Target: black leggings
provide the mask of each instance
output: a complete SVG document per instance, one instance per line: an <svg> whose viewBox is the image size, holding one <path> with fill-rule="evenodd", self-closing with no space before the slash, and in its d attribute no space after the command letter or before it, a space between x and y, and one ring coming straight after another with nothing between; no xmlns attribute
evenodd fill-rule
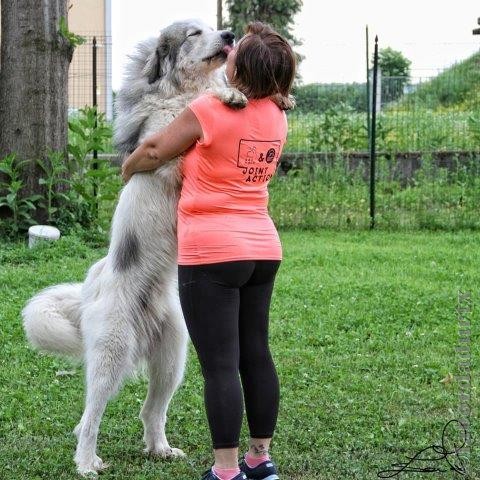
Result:
<svg viewBox="0 0 480 480"><path fill-rule="evenodd" d="M178 266L179 291L181 304L187 327L199 359L204 379L204 397L213 448L231 448L238 447L243 414L243 401L239 373L240 373L250 434L252 438L269 438L273 436L278 414L279 398L279 382L268 344L268 331L269 309L275 276L280 264L279 260L244 260L200 265Z"/></svg>

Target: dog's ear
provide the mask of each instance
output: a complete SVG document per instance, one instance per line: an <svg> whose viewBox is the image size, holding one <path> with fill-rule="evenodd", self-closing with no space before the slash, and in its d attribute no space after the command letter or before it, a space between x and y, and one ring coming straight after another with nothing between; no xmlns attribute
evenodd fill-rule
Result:
<svg viewBox="0 0 480 480"><path fill-rule="evenodd" d="M161 59L160 55L159 48L155 48L155 52L153 52L147 60L147 62L144 69L144 73L148 76L148 83L151 84L153 83L161 77Z"/></svg>
<svg viewBox="0 0 480 480"><path fill-rule="evenodd" d="M147 61L144 72L148 77L149 84L153 83L166 74L170 69L169 65L175 65L177 54L177 48L174 41L165 34L163 34L154 53L151 54Z"/></svg>
<svg viewBox="0 0 480 480"><path fill-rule="evenodd" d="M165 34L161 34L156 50L148 57L143 73L148 76L148 83L151 84L155 82L165 74L165 59L168 53L169 49L168 42Z"/></svg>

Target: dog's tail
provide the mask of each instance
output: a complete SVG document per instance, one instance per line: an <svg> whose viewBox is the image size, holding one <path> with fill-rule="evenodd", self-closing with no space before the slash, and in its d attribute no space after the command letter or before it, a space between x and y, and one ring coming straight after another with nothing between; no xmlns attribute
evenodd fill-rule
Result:
<svg viewBox="0 0 480 480"><path fill-rule="evenodd" d="M80 308L82 283L73 283L71 284L63 284L47 288L36 295L30 300L22 311L23 323L27 337L32 346L44 351L81 358L83 350L83 345L80 327L81 312Z"/></svg>

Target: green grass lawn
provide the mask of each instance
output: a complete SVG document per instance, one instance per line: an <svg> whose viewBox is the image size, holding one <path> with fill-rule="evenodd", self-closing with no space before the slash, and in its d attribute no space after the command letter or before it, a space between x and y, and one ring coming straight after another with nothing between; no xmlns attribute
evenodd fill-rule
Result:
<svg viewBox="0 0 480 480"><path fill-rule="evenodd" d="M439 444L443 427L451 418L459 418L459 389L456 350L458 339L457 299L459 290L472 292L473 304L470 339L472 350L470 435L479 434L479 328L480 240L476 233L398 233L359 231L351 232L318 231L313 232L281 231L284 255L272 301L270 339L281 383L281 406L271 454L280 466L282 480L376 479L378 472L432 444ZM75 479L73 458L75 439L71 432L81 416L83 405L83 371L81 366L33 351L26 343L18 313L28 298L42 288L56 283L82 280L89 265L104 254L106 249L93 249L69 237L31 251L20 245L0 246L0 326L1 330L0 377L0 479ZM167 435L171 445L185 450L188 459L164 461L145 457L142 453L142 425L137 416L146 393L146 382L141 378L130 380L107 408L99 435L98 454L111 465L101 479L155 479L198 480L202 471L211 465L210 439L203 404L202 378L191 343L185 380L174 397L168 414ZM480 479L479 441L470 453L471 479ZM453 472L422 474L403 474L400 478L453 479ZM240 451L247 449L247 433L245 419ZM446 461L428 464L446 470ZM454 376L450 383L440 382L450 373ZM60 371L69 371L68 375L56 375Z"/></svg>

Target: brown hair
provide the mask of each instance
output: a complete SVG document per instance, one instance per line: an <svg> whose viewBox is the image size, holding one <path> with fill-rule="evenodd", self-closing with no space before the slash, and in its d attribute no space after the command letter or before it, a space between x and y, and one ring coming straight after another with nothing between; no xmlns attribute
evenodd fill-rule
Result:
<svg viewBox="0 0 480 480"><path fill-rule="evenodd" d="M251 22L246 29L246 34L238 44L235 60L236 70L234 76L234 86L244 93L249 98L262 98L278 94L288 98L295 77L296 63L296 57L289 43L269 26L260 22Z"/></svg>

